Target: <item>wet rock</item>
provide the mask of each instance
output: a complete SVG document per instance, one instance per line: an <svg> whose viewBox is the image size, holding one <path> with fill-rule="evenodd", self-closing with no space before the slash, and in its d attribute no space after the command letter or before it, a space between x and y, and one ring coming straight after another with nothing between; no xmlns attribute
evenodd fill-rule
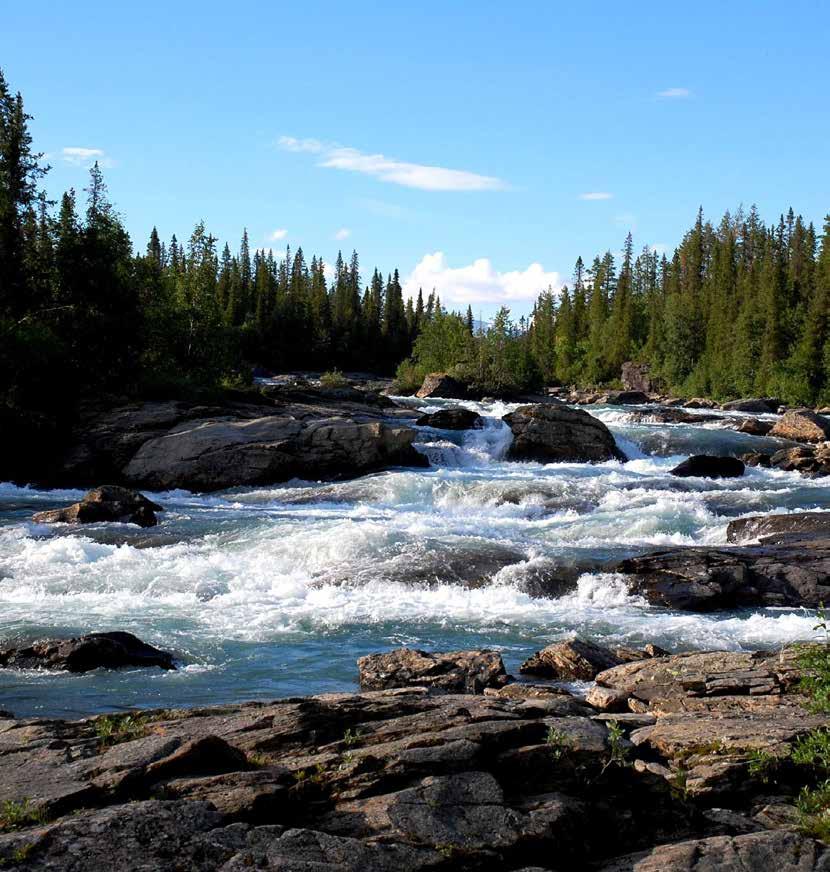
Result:
<svg viewBox="0 0 830 872"><path fill-rule="evenodd" d="M415 395L420 398L433 397L437 398L466 399L469 394L467 385L445 373L431 373L426 376L421 387Z"/></svg>
<svg viewBox="0 0 830 872"><path fill-rule="evenodd" d="M786 412L776 423L770 432L770 436L801 442L816 443L825 441L830 439L830 420L808 409L801 409Z"/></svg>
<svg viewBox="0 0 830 872"><path fill-rule="evenodd" d="M780 400L772 398L752 398L732 401L721 404L720 408L725 411L743 412L755 414L776 413L781 404Z"/></svg>
<svg viewBox="0 0 830 872"><path fill-rule="evenodd" d="M700 424L717 420L722 420L721 415L689 412L677 407L657 407L651 409L631 412L629 420L633 422L656 423L695 424Z"/></svg>
<svg viewBox="0 0 830 872"><path fill-rule="evenodd" d="M406 648L400 648L387 653L381 653L364 656L358 660L359 680L361 688L373 690L418 686L429 687L451 693L480 693L487 687L502 687L509 681L500 654L490 651L427 652Z"/></svg>
<svg viewBox="0 0 830 872"><path fill-rule="evenodd" d="M752 870L773 869L777 872L818 872L827 868L828 850L821 843L794 833L778 831L763 831L735 836L718 836L662 845L645 852L619 858L601 867L600 872L711 872L748 872Z"/></svg>
<svg viewBox="0 0 830 872"><path fill-rule="evenodd" d="M164 511L163 507L151 501L136 491L113 485L106 485L89 491L80 501L66 508L45 511L37 513L32 517L35 523L89 523L110 522L133 523L143 527L151 527L157 524L156 512Z"/></svg>
<svg viewBox="0 0 830 872"><path fill-rule="evenodd" d="M766 468L770 468L771 455L761 452L750 452L740 456L746 466Z"/></svg>
<svg viewBox="0 0 830 872"><path fill-rule="evenodd" d="M557 404L546 404L520 407L502 419L510 426L514 436L508 455L513 460L531 460L545 463L554 462L599 462L615 459L625 461L626 457L616 445L613 435L603 423L583 410L573 409Z"/></svg>
<svg viewBox="0 0 830 872"><path fill-rule="evenodd" d="M646 394L651 394L656 390L657 386L651 375L650 365L647 363L640 363L629 361L622 363L621 372L621 380L626 391L637 391Z"/></svg>
<svg viewBox="0 0 830 872"><path fill-rule="evenodd" d="M786 540L793 534L819 534L830 536L830 512L796 512L788 514L755 516L730 521L727 527L727 541L735 543L758 539L767 544L776 544Z"/></svg>
<svg viewBox="0 0 830 872"><path fill-rule="evenodd" d="M439 429L462 430L470 429L481 425L481 415L473 410L461 408L441 409L434 413L423 415L414 422L419 426L427 426Z"/></svg>
<svg viewBox="0 0 830 872"><path fill-rule="evenodd" d="M744 433L750 435L761 436L765 436L769 434L773 426L772 422L759 420L754 418L746 418L739 423L736 428L738 432Z"/></svg>
<svg viewBox="0 0 830 872"><path fill-rule="evenodd" d="M675 476L684 477L730 478L743 476L745 468L744 462L737 458L707 455L693 455L671 470L670 474Z"/></svg>
<svg viewBox="0 0 830 872"><path fill-rule="evenodd" d="M125 467L124 474L130 481L159 489L183 488L202 491L214 490L242 484L261 484L286 480L295 476L313 478L360 474L394 465L425 466L429 462L411 445L416 435L411 428L390 426L378 421L359 422L339 417L302 421L292 416L270 416L249 420L204 420L187 423L145 443Z"/></svg>
<svg viewBox="0 0 830 872"><path fill-rule="evenodd" d="M817 607L822 601L830 601L830 538L816 538L792 544L748 546L726 549L695 547L660 550L624 560L613 566L613 570L629 576L626 580L631 590L645 597L651 604L692 611L704 611L752 606L796 606Z"/></svg>
<svg viewBox="0 0 830 872"><path fill-rule="evenodd" d="M717 404L712 400L704 398L693 398L683 403L683 407L691 409L712 409L717 408Z"/></svg>
<svg viewBox="0 0 830 872"><path fill-rule="evenodd" d="M786 471L796 471L807 477L813 477L830 475L830 443L825 442L814 446L804 446L782 449L772 454L769 460L770 466Z"/></svg>
<svg viewBox="0 0 830 872"><path fill-rule="evenodd" d="M631 659L636 659L643 656L642 652L616 651L579 639L573 639L550 645L533 655L522 664L519 671L523 674L552 679L565 680L592 680L597 673Z"/></svg>
<svg viewBox="0 0 830 872"><path fill-rule="evenodd" d="M622 391L614 391L607 394L605 402L611 405L638 405L650 402L650 397L642 391L636 390L626 390Z"/></svg>
<svg viewBox="0 0 830 872"><path fill-rule="evenodd" d="M72 672L84 672L99 668L152 667L157 666L166 670L175 669L172 655L142 641L131 633L115 631L103 633L92 633L76 638L61 640L50 639L38 641L27 647L0 649L0 666L5 668L61 670Z"/></svg>

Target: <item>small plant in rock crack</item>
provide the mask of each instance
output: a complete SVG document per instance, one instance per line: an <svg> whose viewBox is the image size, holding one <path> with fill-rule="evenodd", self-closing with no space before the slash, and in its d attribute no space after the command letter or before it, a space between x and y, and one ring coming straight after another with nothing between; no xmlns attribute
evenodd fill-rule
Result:
<svg viewBox="0 0 830 872"><path fill-rule="evenodd" d="M359 729L354 729L350 728L345 731L343 738L343 744L347 747L353 747L359 745L363 741L364 735Z"/></svg>
<svg viewBox="0 0 830 872"><path fill-rule="evenodd" d="M630 750L627 743L622 726L615 720L609 720L606 725L608 733L609 755L601 771L601 775L612 765L624 766L628 764L628 757Z"/></svg>
<svg viewBox="0 0 830 872"><path fill-rule="evenodd" d="M749 775L765 784L775 780L775 774L780 767L782 760L790 756L790 748L785 748L778 754L774 754L762 748L749 750L747 770Z"/></svg>
<svg viewBox="0 0 830 872"><path fill-rule="evenodd" d="M94 723L95 730L101 746L105 747L147 736L149 719L146 715L128 713L120 714L104 715L96 719Z"/></svg>
<svg viewBox="0 0 830 872"><path fill-rule="evenodd" d="M33 805L27 797L20 801L8 800L0 804L0 831L20 829L31 825L45 823L47 819L46 813L44 809Z"/></svg>
<svg viewBox="0 0 830 872"><path fill-rule="evenodd" d="M253 767L260 769L269 767L272 763L271 759L268 755L258 752L251 752L246 755L248 764Z"/></svg>
<svg viewBox="0 0 830 872"><path fill-rule="evenodd" d="M569 748L569 741L566 734L552 726L549 726L546 737L546 743L550 750L553 759L558 761L565 755Z"/></svg>

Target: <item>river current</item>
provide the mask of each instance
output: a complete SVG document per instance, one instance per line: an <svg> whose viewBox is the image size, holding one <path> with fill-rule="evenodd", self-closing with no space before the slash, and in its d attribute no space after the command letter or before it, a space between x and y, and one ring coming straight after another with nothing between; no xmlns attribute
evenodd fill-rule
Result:
<svg viewBox="0 0 830 872"><path fill-rule="evenodd" d="M576 633L595 640L634 645L652 641L671 650L764 648L813 636L815 613L804 609L760 609L702 615L655 608L627 593L621 579L601 569L605 561L661 546L726 543L726 523L742 515L830 509L830 478L807 480L797 474L749 467L743 478L728 480L678 479L668 471L690 453L737 453L779 446L774 440L740 434L715 421L699 425L632 422L632 409L600 406L589 410L609 426L630 462L545 465L504 461L512 434L500 418L515 405L462 403L486 416L483 429L455 432L421 428L417 445L432 461L431 469L394 470L339 483L299 482L201 495L180 491L147 494L167 508L158 526L146 531L130 525L47 526L31 523L32 512L75 501L83 490L44 491L0 484L0 644L97 630L124 629L175 653L180 667L175 673L153 670L100 671L79 675L0 671L0 707L22 716L76 716L135 707L190 706L356 689L356 657L403 644L437 650L490 647L501 651L509 671L541 646ZM401 399L403 403L431 412L455 403Z"/></svg>

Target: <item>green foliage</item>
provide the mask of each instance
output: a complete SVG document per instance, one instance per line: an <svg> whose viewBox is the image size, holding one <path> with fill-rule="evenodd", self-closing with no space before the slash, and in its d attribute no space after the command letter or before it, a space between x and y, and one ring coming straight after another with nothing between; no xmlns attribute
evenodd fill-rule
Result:
<svg viewBox="0 0 830 872"><path fill-rule="evenodd" d="M805 834L830 844L830 779L813 788L805 787L801 790L796 805L799 817L799 827Z"/></svg>
<svg viewBox="0 0 830 872"><path fill-rule="evenodd" d="M126 713L120 714L103 715L95 719L94 726L96 734L102 747L106 747L143 737L148 733L149 716L139 714Z"/></svg>
<svg viewBox="0 0 830 872"><path fill-rule="evenodd" d="M352 747L361 744L363 740L363 735L360 731L349 728L344 732L343 742L346 747Z"/></svg>
<svg viewBox="0 0 830 872"><path fill-rule="evenodd" d="M558 761L566 754L570 747L570 743L566 734L550 725L547 732L545 741L550 750L553 759Z"/></svg>
<svg viewBox="0 0 830 872"><path fill-rule="evenodd" d="M609 752L608 757L602 768L601 772L605 772L612 765L623 766L627 765L630 751L630 745L625 738L623 729L617 720L609 720L606 725L608 733Z"/></svg>
<svg viewBox="0 0 830 872"><path fill-rule="evenodd" d="M45 810L32 804L27 797L19 801L7 800L0 804L0 830L12 830L24 828L32 825L44 823L47 819Z"/></svg>
<svg viewBox="0 0 830 872"><path fill-rule="evenodd" d="M340 388L347 387L349 384L348 379L337 369L323 373L320 378L321 386L328 388Z"/></svg>

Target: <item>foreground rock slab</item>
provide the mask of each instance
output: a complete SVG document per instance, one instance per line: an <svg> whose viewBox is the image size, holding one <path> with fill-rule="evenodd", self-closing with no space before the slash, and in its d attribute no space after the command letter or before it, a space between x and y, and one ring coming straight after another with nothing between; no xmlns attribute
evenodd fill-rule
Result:
<svg viewBox="0 0 830 872"><path fill-rule="evenodd" d="M89 491L79 502L65 508L45 511L37 513L32 517L35 523L91 523L110 522L133 523L146 528L157 524L156 512L164 511L163 507L134 490L114 485L106 485Z"/></svg>
<svg viewBox="0 0 830 872"><path fill-rule="evenodd" d="M623 648L610 649L581 639L572 639L550 645L533 655L522 664L519 671L523 674L558 680L592 680L598 673L623 663L661 654L662 650L650 645L649 652Z"/></svg>
<svg viewBox="0 0 830 872"><path fill-rule="evenodd" d="M79 673L99 668L113 669L129 667L157 667L172 671L175 667L172 654L156 648L130 633L116 631L103 633L91 633L76 638L61 640L50 639L38 641L23 647L0 648L0 667L19 669L35 669L58 670Z"/></svg>
<svg viewBox="0 0 830 872"><path fill-rule="evenodd" d="M581 409L573 409L561 404L546 404L523 406L502 418L509 425L514 437L508 453L509 459L538 461L543 463L556 462L601 462L615 459L623 461L627 459L617 446L613 436L603 422Z"/></svg>
<svg viewBox="0 0 830 872"><path fill-rule="evenodd" d="M431 653L407 648L400 648L390 652L367 655L358 660L359 681L361 688L369 690L381 690L406 687L428 687L452 693L482 693L485 688L500 688L509 682L501 656L496 652L484 650Z"/></svg>
<svg viewBox="0 0 830 872"><path fill-rule="evenodd" d="M0 819L0 862L16 872L43 869L78 871L94 868L239 872L252 868L299 872L504 872L607 870L826 870L826 847L792 831L795 785L782 780L773 798L763 775L748 767L753 752L781 756L803 732L828 720L807 713L797 692L797 663L791 651L673 655L622 664L597 675L599 686L618 694L630 710L597 713L580 700L549 687L511 684L473 696L416 688L310 697L180 711L163 710L78 721L0 720L0 808L16 812Z"/></svg>

